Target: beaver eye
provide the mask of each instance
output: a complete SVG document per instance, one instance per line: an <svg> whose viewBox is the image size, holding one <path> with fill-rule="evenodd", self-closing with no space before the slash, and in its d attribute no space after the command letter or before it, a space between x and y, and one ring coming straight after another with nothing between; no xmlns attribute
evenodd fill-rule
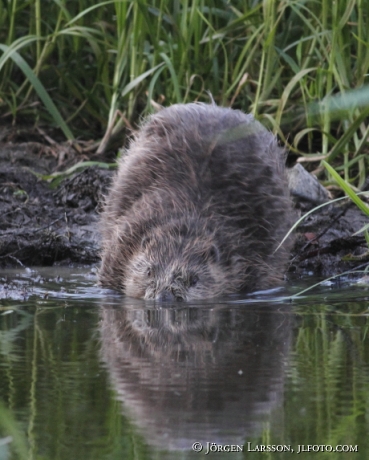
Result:
<svg viewBox="0 0 369 460"><path fill-rule="evenodd" d="M197 282L198 284L199 278L197 275L195 275L191 277L190 280L190 287L192 287L196 286Z"/></svg>
<svg viewBox="0 0 369 460"><path fill-rule="evenodd" d="M147 277L151 277L152 275L152 268L150 267L148 267L146 271Z"/></svg>

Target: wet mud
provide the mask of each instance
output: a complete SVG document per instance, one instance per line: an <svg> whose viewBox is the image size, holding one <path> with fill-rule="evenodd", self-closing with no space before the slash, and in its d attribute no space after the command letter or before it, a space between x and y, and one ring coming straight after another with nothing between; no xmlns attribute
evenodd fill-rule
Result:
<svg viewBox="0 0 369 460"><path fill-rule="evenodd" d="M28 143L0 145L0 267L33 266L50 266L56 264L91 264L99 261L99 236L97 230L98 215L103 194L106 193L112 175L111 171L92 167L79 172L61 182L57 188L51 188L48 182L37 177L33 172L41 174L50 174L58 169L58 157L50 151L42 151L42 146ZM76 157L75 162L83 160Z"/></svg>

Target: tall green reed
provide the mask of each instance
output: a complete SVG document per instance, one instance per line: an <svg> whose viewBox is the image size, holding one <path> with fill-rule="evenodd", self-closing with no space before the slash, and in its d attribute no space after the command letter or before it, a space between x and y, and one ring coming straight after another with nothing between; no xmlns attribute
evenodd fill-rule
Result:
<svg viewBox="0 0 369 460"><path fill-rule="evenodd" d="M364 182L368 165L365 157L368 123L364 105L358 106L354 90L359 88L361 101L368 101L369 43L368 13L364 0L342 2L286 0L282 2L252 0L229 2L191 0L128 0L104 1L91 5L87 0L48 2L18 0L1 5L0 26L1 55L0 108L2 114L13 114L13 119L20 117L36 121L39 117L60 127L68 138L78 135L103 137L99 152L106 148L111 137L120 133L125 126L151 110L151 100L167 104L208 99L206 91L210 91L217 103L236 107L252 112L276 132L294 149L309 158L309 154L322 154L327 161L343 163L345 179L353 181L360 187ZM25 60L35 76L20 72L18 55ZM335 110L336 96L345 97L345 106ZM34 107L32 102L42 99L44 106ZM47 94L55 105L46 104Z"/></svg>

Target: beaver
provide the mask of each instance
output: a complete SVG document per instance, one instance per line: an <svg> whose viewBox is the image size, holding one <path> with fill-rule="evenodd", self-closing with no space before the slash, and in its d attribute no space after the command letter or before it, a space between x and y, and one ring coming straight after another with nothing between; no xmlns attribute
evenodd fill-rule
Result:
<svg viewBox="0 0 369 460"><path fill-rule="evenodd" d="M291 225L292 208L284 168L284 150L278 146L277 138L252 117L240 111L202 103L174 104L149 117L133 140L126 153L120 160L118 171L106 199L101 218L102 248L102 263L99 272L100 285L121 291L132 297L168 301L180 300L189 301L269 288L280 282L288 257L291 239L278 247Z"/></svg>

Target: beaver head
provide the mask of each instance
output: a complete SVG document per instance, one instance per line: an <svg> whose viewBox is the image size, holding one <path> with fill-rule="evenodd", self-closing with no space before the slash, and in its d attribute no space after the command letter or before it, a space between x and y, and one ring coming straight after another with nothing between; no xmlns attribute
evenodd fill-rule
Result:
<svg viewBox="0 0 369 460"><path fill-rule="evenodd" d="M201 230L199 232L200 225L189 225L173 223L168 226L156 228L143 239L139 248L133 256L128 265L125 274L125 291L128 296L164 301L170 301L174 300L187 301L204 298L214 297L225 293L228 277L224 275L227 270L221 253L217 244L215 235Z"/></svg>

